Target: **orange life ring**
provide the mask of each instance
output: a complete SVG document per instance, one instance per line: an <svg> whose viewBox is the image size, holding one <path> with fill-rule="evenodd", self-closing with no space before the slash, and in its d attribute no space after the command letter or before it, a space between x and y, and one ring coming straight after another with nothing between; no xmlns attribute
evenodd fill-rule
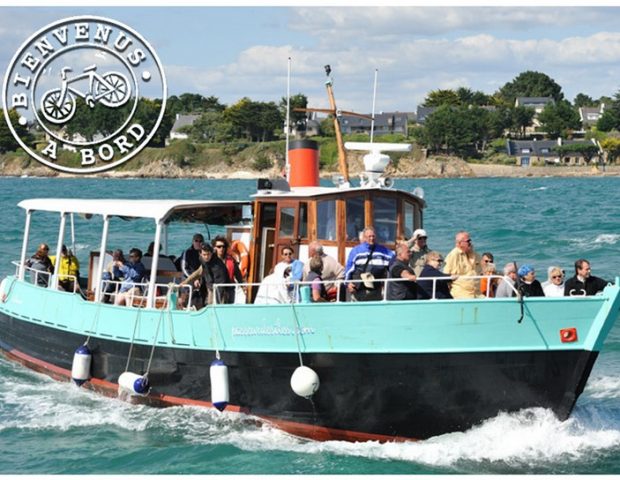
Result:
<svg viewBox="0 0 620 480"><path fill-rule="evenodd" d="M230 252L239 264L239 268L241 273L244 278L248 276L247 275L249 270L249 253L244 243L240 240L235 240L232 244L230 248Z"/></svg>

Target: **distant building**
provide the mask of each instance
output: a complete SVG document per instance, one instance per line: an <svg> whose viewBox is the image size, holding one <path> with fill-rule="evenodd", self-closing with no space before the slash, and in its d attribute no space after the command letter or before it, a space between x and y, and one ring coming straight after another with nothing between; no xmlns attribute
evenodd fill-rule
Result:
<svg viewBox="0 0 620 480"><path fill-rule="evenodd" d="M547 105L551 103L555 103L552 97L517 97L515 100L515 107L524 107L533 109L535 113L533 120L533 124L525 129L525 134L528 135L534 133L536 129L542 127L538 120L538 116L544 109Z"/></svg>
<svg viewBox="0 0 620 480"><path fill-rule="evenodd" d="M402 134L406 136L408 132L408 118L410 114L403 112L382 112L375 115L374 130L374 135L379 136L387 134ZM365 133L370 134L371 124L371 120L363 118L347 116L341 117L341 129L343 134Z"/></svg>
<svg viewBox="0 0 620 480"><path fill-rule="evenodd" d="M191 126L201 116L198 114L178 114L177 112L175 121L170 132L170 140L178 139L183 140L188 138L187 134L179 131L182 127ZM166 144L169 144L169 141L166 141Z"/></svg>
<svg viewBox="0 0 620 480"><path fill-rule="evenodd" d="M534 165L567 165L576 166L585 165L584 157L580 154L576 153L560 156L558 152L553 149L559 145L584 144L591 144L591 141L579 140L565 140L559 138L556 140L508 140L506 145L508 155L516 157L515 163L523 167L528 167Z"/></svg>
<svg viewBox="0 0 620 480"><path fill-rule="evenodd" d="M599 107L580 107L579 110L580 119L582 123L583 128L586 129L596 124L603 114L605 108L605 104L601 103Z"/></svg>
<svg viewBox="0 0 620 480"><path fill-rule="evenodd" d="M416 116L416 122L421 125L423 125L427 117L436 111L438 107L429 107L419 106L417 107Z"/></svg>

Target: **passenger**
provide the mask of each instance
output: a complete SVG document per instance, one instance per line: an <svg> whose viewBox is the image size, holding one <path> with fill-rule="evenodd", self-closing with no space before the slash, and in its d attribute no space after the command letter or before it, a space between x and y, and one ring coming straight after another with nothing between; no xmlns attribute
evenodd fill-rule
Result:
<svg viewBox="0 0 620 480"><path fill-rule="evenodd" d="M560 267L556 266L552 266L548 268L548 281L543 283L542 285L545 296L550 297L560 297L564 296L564 271Z"/></svg>
<svg viewBox="0 0 620 480"><path fill-rule="evenodd" d="M416 276L419 276L426 263L426 257L430 250L427 244L427 235L426 230L420 229L415 230L411 239L407 242L411 251L411 255L409 260L409 264L413 269Z"/></svg>
<svg viewBox="0 0 620 480"><path fill-rule="evenodd" d="M144 257L153 257L155 241L151 242L150 243L145 254L144 253ZM162 247L160 243L159 248L159 253L161 253L161 251Z"/></svg>
<svg viewBox="0 0 620 480"><path fill-rule="evenodd" d="M505 278L501 279L498 285L495 296L498 298L513 297L517 294L513 288L517 279L517 275L516 266L514 262L510 262L505 265L503 269L503 273Z"/></svg>
<svg viewBox="0 0 620 480"><path fill-rule="evenodd" d="M141 261L142 253L140 249L132 248L129 252L129 261L123 262L119 260L115 261L115 264L121 272L124 278L120 286L119 292L116 296L114 304L131 306L134 297L142 295L142 289L139 284L143 281L146 271L145 267Z"/></svg>
<svg viewBox="0 0 620 480"><path fill-rule="evenodd" d="M315 240L308 245L308 250L309 260L304 263L303 276L304 281L308 281L307 277L310 270L310 259L316 255L318 255L322 258L323 267L321 276L326 283L324 285L327 292L328 299L335 299L337 295L337 286L336 281L344 279L344 267L334 258L324 253L323 247L319 242ZM342 288L344 289L343 284L341 284Z"/></svg>
<svg viewBox="0 0 620 480"><path fill-rule="evenodd" d="M481 256L474 251L471 239L469 233L465 231L461 231L456 234L455 241L455 247L446 257L445 262L444 273L461 277L468 276L476 276L481 275ZM459 278L451 283L451 295L455 298L477 298L481 297L479 285L481 283L475 279Z"/></svg>
<svg viewBox="0 0 620 480"><path fill-rule="evenodd" d="M197 310L206 305L213 303L213 276L210 265L214 256L215 258L213 247L207 243L203 243L200 248L199 258L200 266L187 278L182 281L179 285L191 285L195 292L192 296L192 304ZM187 292L184 298L186 308L189 298L189 291L186 289L179 289L179 299L181 299L183 291Z"/></svg>
<svg viewBox="0 0 620 480"><path fill-rule="evenodd" d="M305 281L312 282L310 286L311 290L311 298L313 302L328 302L327 291L322 277L323 267L323 261L320 255L316 254L310 258L309 265L310 270Z"/></svg>
<svg viewBox="0 0 620 480"><path fill-rule="evenodd" d="M109 262L104 271L102 277L104 281L103 286L104 297L103 298L104 303L112 303L112 297L116 289L116 282L121 282L124 278L123 274L119 267L117 261L124 265L125 261L123 250L117 249L112 252L112 261Z"/></svg>
<svg viewBox="0 0 620 480"><path fill-rule="evenodd" d="M418 279L418 285L425 294L425 298L448 299L453 298L450 292L450 283L459 277L456 275L451 275L444 273L440 270L441 265L444 261L440 253L436 251L430 251L426 257L426 263ZM434 282L431 280L422 280L425 278L434 278L440 278ZM433 298L433 283L435 283L435 290Z"/></svg>
<svg viewBox="0 0 620 480"><path fill-rule="evenodd" d="M31 269L31 279L39 286L48 287L50 276L53 272L53 265L48 255L49 249L47 244L42 243L38 247L37 251L32 256L32 257L25 262L26 266Z"/></svg>
<svg viewBox="0 0 620 480"><path fill-rule="evenodd" d="M240 271L238 262L228 253L229 243L226 237L219 235L213 239L212 244L217 258L212 259L210 263L213 274L215 284L221 284L225 283L232 284L236 282L242 285L243 281L243 277ZM217 287L218 303L223 303L230 304L234 303L235 297L235 286ZM221 269L216 260L219 260L224 267L224 271L220 272Z"/></svg>
<svg viewBox="0 0 620 480"><path fill-rule="evenodd" d="M204 236L198 233L192 237L192 245L182 253L182 254L177 260L179 263L178 267L183 274L184 278L189 277L200 265L199 253L201 246L204 242Z"/></svg>
<svg viewBox="0 0 620 480"><path fill-rule="evenodd" d="M350 252L347 261L345 275L345 279L349 282L347 287L354 301L382 300L382 282L373 282L373 279L382 279L387 278L388 269L394 258L394 253L384 246L376 243L376 235L373 227L366 227L363 231L363 242L353 248Z"/></svg>
<svg viewBox="0 0 620 480"><path fill-rule="evenodd" d="M257 304L276 304L291 303L292 300L288 290L288 285L290 280L291 266L283 262L279 262L274 268L274 272L263 279L259 287L254 303Z"/></svg>
<svg viewBox="0 0 620 480"><path fill-rule="evenodd" d="M540 282L535 277L535 270L530 264L524 264L519 268L517 273L520 279L520 284L518 288L523 297L544 297L545 295Z"/></svg>
<svg viewBox="0 0 620 480"><path fill-rule="evenodd" d="M480 283L480 291L482 295L486 297L491 298L495 297L496 292L498 283L498 278L485 278L497 274L496 268L494 263L492 263L492 256L490 261L487 253L482 255L482 266L481 264L483 278L481 278ZM484 260L486 255L486 261Z"/></svg>
<svg viewBox="0 0 620 480"><path fill-rule="evenodd" d="M79 262L72 252L67 250L67 246L63 244L61 248L61 256L58 274L58 289L69 292L76 292L79 287ZM55 267L56 256L49 256L50 260L53 266Z"/></svg>
<svg viewBox="0 0 620 480"><path fill-rule="evenodd" d="M291 281L301 281L303 278L303 272L304 264L299 260L295 259L295 252L291 246L286 246L282 248L282 254L281 252L282 259L280 263L285 264L291 267Z"/></svg>
<svg viewBox="0 0 620 480"><path fill-rule="evenodd" d="M418 286L416 283L416 276L413 269L409 264L411 253L407 243L397 243L395 248L396 256L394 261L389 268L389 279L403 279L405 280L389 281L387 284L387 300L414 300L418 298Z"/></svg>
<svg viewBox="0 0 620 480"><path fill-rule="evenodd" d="M573 296L594 295L603 290L607 286L608 282L598 277L592 276L590 263L585 259L578 259L575 263L575 276L566 281L564 293L565 296Z"/></svg>

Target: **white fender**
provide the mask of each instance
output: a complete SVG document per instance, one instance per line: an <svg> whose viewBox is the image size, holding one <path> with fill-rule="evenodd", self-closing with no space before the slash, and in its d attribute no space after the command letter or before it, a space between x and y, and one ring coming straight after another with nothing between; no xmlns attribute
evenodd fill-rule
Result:
<svg viewBox="0 0 620 480"><path fill-rule="evenodd" d="M0 302L4 303L6 301L7 297L6 293L5 292L6 286L8 283L8 282L7 278L5 278L0 281Z"/></svg>
<svg viewBox="0 0 620 480"><path fill-rule="evenodd" d="M130 372L124 372L119 376L118 383L119 387L131 395L137 395L144 396L148 395L150 388L147 376L143 376Z"/></svg>
<svg viewBox="0 0 620 480"><path fill-rule="evenodd" d="M290 384L293 391L299 396L306 398L308 398L318 391L320 384L319 378L316 372L310 368L305 366L301 366L296 368L296 369L291 377Z"/></svg>
<svg viewBox="0 0 620 480"><path fill-rule="evenodd" d="M90 351L86 345L82 345L75 351L72 364L71 376L74 382L79 386L90 379L90 374L92 355Z"/></svg>
<svg viewBox="0 0 620 480"><path fill-rule="evenodd" d="M210 370L211 394L211 402L219 411L223 411L229 403L229 393L228 370L223 361L216 359L211 363Z"/></svg>

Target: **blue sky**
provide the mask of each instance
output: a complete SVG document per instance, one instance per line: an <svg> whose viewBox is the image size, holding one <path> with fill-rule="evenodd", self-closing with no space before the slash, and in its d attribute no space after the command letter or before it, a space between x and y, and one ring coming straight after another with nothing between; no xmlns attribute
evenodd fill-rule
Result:
<svg viewBox="0 0 620 480"><path fill-rule="evenodd" d="M463 86L490 94L525 70L534 70L546 73L562 86L566 97L572 100L577 93L583 92L595 98L616 93L620 88L620 7L556 7L436 7L414 6L375 7L367 6L239 7L0 7L0 73L3 77L13 54L32 33L54 21L73 15L98 15L120 21L141 33L156 50L165 68L170 94L188 92L217 96L223 103L230 104L245 96L262 101L279 101L286 93L287 57L292 57L291 92L307 94L312 106L327 108L328 104L324 86L324 64L332 65L335 93L339 108L367 113L371 110L374 69L380 70L376 110L413 111L430 90Z"/></svg>

